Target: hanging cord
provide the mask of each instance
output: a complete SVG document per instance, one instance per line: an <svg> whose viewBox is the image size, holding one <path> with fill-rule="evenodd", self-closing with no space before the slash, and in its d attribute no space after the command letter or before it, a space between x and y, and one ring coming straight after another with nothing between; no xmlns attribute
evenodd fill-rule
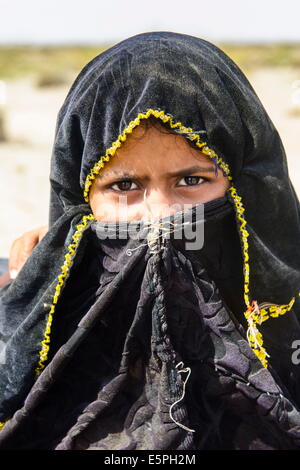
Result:
<svg viewBox="0 0 300 470"><path fill-rule="evenodd" d="M150 221L146 221L145 225L149 225L150 231L147 235L147 243L149 247L151 253L157 253L165 248L163 244L159 249L157 245L157 240L165 234L174 232L175 230L172 231L170 227L164 227L164 223L154 219L152 210L150 205L146 198L147 189L144 192L144 202L150 216ZM172 421L177 425L187 431L194 432L196 430L191 429L175 420L172 415L172 411L173 407L179 403L185 396L185 392L186 384L190 376L191 372L190 367L182 368L184 366L182 361L176 365L176 369L182 367L178 370L178 374L188 373L187 377L183 382L183 392L181 397L169 407L169 415ZM187 222L180 224L176 224L169 222L170 225L174 227L182 226L191 223ZM134 249L136 250L141 246L146 245L144 244ZM131 254L133 250L127 250ZM160 232L165 232L161 234Z"/></svg>
<svg viewBox="0 0 300 470"><path fill-rule="evenodd" d="M257 302L253 300L251 304L248 308L246 313L247 315L248 326L247 333L247 339L249 344L257 350L259 350L264 356L269 357L270 356L265 349L262 344L262 336L257 328L256 323L261 324L260 307ZM255 314L257 317L259 320L255 319Z"/></svg>
<svg viewBox="0 0 300 470"><path fill-rule="evenodd" d="M151 207L146 197L147 189L144 192L144 202L150 216L150 220L145 221L144 224L149 227L149 232L147 235L147 243L144 243L135 248L126 250L127 255L131 257L132 252L140 248L140 247L148 245L151 253L154 254L158 253L166 247L162 244L159 248L157 242L161 237L164 242L166 234L174 233L178 227L182 227L191 223L192 222L184 222L180 224L169 221L162 222L159 220L155 220L153 214ZM169 223L169 227L164 226ZM175 229L171 230L172 225Z"/></svg>
<svg viewBox="0 0 300 470"><path fill-rule="evenodd" d="M146 197L147 189L145 189L144 194L144 202L146 206L147 210L150 215L150 221L145 222L150 225L149 226L150 230L147 236L147 243L149 247L151 253L155 254L156 253L157 253L165 248L163 243L159 249L158 246L157 240L158 241L160 236L160 232L163 228L163 225L159 220L155 221L151 207Z"/></svg>
<svg viewBox="0 0 300 470"><path fill-rule="evenodd" d="M187 377L186 378L183 382L183 389L182 396L175 402L171 405L169 411L169 415L173 422L180 427L186 430L186 431L195 432L195 430L191 429L175 420L172 415L172 411L173 407L179 403L181 401L182 401L185 396L186 386L187 383L191 373L191 368L189 367L181 368L185 365L183 363L181 360L176 366L176 370L180 367L182 367L178 370L178 374L187 373L188 373Z"/></svg>
<svg viewBox="0 0 300 470"><path fill-rule="evenodd" d="M150 222L150 226L151 230L147 236L147 240L149 248L152 253L156 253L160 251L157 247L157 241L160 236L160 231L166 230L171 233L170 229L164 227L163 223L154 220L153 214L149 203L146 198L146 194L147 190L145 190L144 195L144 201L151 218ZM173 422L180 427L187 431L194 432L196 431L189 428L175 420L172 415L172 410L174 406L180 402L184 398L185 394L185 390L186 384L190 376L191 372L190 367L183 368L184 365L182 361L176 365L176 369L178 369L178 374L188 373L186 378L183 382L183 392L181 397L175 402L171 405L169 411L169 415ZM160 249L164 249L163 245ZM176 224L170 223L174 226Z"/></svg>

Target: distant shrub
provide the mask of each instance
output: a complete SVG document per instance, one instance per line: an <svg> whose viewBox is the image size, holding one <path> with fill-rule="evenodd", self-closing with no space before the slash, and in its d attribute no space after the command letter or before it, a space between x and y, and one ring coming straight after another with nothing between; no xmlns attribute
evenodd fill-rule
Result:
<svg viewBox="0 0 300 470"><path fill-rule="evenodd" d="M38 88L53 87L55 87L65 85L69 83L69 78L68 76L64 76L60 74L51 74L45 73L47 74L40 74L37 78L35 83Z"/></svg>

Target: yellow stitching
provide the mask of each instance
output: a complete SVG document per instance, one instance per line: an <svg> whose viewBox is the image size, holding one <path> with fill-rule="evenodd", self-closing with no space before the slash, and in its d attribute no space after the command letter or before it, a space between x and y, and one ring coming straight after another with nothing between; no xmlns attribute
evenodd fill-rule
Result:
<svg viewBox="0 0 300 470"><path fill-rule="evenodd" d="M254 300L245 313L245 316L247 320L249 327L247 331L247 335L248 341L251 347L257 356L261 361L264 367L267 367L268 363L267 358L269 356L263 346L263 339L261 334L258 330L256 325L260 325L271 317L277 317L286 313L290 311L295 301L295 298L292 298L290 302L286 305L266 304L261 304L259 307Z"/></svg>
<svg viewBox="0 0 300 470"><path fill-rule="evenodd" d="M6 423L10 420L10 418L6 418L4 422L0 422L0 432L1 432Z"/></svg>
<svg viewBox="0 0 300 470"><path fill-rule="evenodd" d="M89 225L89 221L94 220L93 214L88 215L83 217L81 223L76 226L76 230L72 238L73 242L68 247L68 252L65 256L65 261L61 269L61 273L58 277L58 282L55 288L55 291L49 313L44 334L44 339L41 343L42 347L39 354L40 359L38 363L38 366L35 371L37 378L45 366L44 364L48 357L50 339L51 327L53 319L53 315L55 310L55 305L56 305L66 278L72 265L72 262L79 244L81 238L84 231Z"/></svg>
<svg viewBox="0 0 300 470"><path fill-rule="evenodd" d="M239 220L239 228L241 235L242 248L242 252L244 263L244 268L243 266L244 274L244 299L247 309L250 305L249 292L249 280L250 270L248 248L249 248L248 241L249 234L246 228L247 223L244 217L245 210L242 203L240 195L239 197L236 189L232 183L229 189L233 201L235 205L237 219Z"/></svg>

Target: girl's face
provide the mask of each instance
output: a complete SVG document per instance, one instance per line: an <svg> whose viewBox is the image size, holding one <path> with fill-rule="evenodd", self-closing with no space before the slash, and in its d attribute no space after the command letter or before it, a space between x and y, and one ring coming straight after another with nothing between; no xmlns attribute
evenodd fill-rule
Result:
<svg viewBox="0 0 300 470"><path fill-rule="evenodd" d="M191 147L183 136L162 132L155 127L145 128L143 124L135 128L122 146L105 166L92 185L90 193L90 203L93 214L97 220L112 221L124 221L156 219L169 216L178 211L187 209L199 203L203 203L225 195L226 191L229 187L229 182L220 169L215 175L215 166L211 159L199 150Z"/></svg>

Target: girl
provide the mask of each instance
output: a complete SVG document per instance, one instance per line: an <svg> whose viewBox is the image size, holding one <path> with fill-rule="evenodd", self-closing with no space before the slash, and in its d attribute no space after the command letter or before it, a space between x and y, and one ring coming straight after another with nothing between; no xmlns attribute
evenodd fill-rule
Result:
<svg viewBox="0 0 300 470"><path fill-rule="evenodd" d="M300 447L300 378L294 348L300 337L299 312L300 254L299 203L289 179L284 151L279 136L246 78L223 52L204 40L176 33L156 32L131 37L93 59L77 77L58 115L51 169L50 229L32 253L17 278L1 291L0 330L3 345L0 377L1 449L287 449ZM192 243L192 234L201 239Z"/></svg>

